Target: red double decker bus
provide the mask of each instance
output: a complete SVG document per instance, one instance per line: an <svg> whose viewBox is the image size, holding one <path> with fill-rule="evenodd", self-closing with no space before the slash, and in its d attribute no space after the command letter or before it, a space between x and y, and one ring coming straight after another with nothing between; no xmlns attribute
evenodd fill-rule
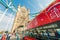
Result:
<svg viewBox="0 0 60 40"><path fill-rule="evenodd" d="M36 16L31 22L28 23L26 31L27 30L27 32L29 32L28 35L30 32L33 32L33 34L37 34L39 31L41 34L43 33L46 33L46 31L49 31L50 33L49 33L50 36L55 36L54 32L57 30L59 33L60 34L60 31L59 30L60 30L60 0L56 0L50 4L48 7L39 13L39 15ZM36 38L36 37L32 37L32 38ZM42 39L44 40L44 37ZM45 34L46 36L47 34ZM41 32L43 32L41 33ZM47 0L48 1L48 0ZM37 33L36 33L37 32ZM52 39L52 38L51 38ZM27 40L28 40L28 39Z"/></svg>

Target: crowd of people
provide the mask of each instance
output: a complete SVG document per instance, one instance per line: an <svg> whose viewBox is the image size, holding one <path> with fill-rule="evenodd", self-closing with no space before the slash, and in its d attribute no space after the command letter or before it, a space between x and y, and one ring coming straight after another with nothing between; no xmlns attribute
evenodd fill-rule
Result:
<svg viewBox="0 0 60 40"><path fill-rule="evenodd" d="M1 35L1 39L0 40L20 40L19 34L17 33L9 33L11 34L7 33L4 33Z"/></svg>

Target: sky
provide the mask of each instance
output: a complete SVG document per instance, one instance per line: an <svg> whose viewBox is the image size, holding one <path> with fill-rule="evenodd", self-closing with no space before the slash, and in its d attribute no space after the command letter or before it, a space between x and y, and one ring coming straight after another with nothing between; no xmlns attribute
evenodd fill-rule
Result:
<svg viewBox="0 0 60 40"><path fill-rule="evenodd" d="M3 2L2 2L4 5L1 4L1 0L0 0L0 29L2 31L2 30L8 30L8 31L11 31L12 25L13 25L14 19L16 14L16 11L13 11L10 8L7 9L5 6L8 6L10 4L10 0L7 0L7 1L6 0L2 0ZM48 7L50 3L52 3L54 0L12 0L12 2L11 5L9 7L11 6L14 6L16 8L16 10L18 9L18 5L20 5L22 7L22 6L25 6L27 9L30 9L30 14L35 14L35 13L38 13L47 7ZM30 20L34 18L32 15L30 15ZM5 4L5 3L7 3ZM6 5L7 4L7 5ZM4 6L5 5L5 6Z"/></svg>

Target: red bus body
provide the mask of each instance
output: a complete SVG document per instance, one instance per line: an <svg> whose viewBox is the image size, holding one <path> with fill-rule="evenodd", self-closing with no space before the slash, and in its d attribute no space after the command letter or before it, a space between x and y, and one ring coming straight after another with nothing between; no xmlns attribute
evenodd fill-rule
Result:
<svg viewBox="0 0 60 40"><path fill-rule="evenodd" d="M40 13L40 14L33 19L29 24L28 22L27 28L28 30L36 27L50 23L57 21L59 21L60 19L60 0L56 0L56 1L50 4L46 9L41 12Z"/></svg>
<svg viewBox="0 0 60 40"><path fill-rule="evenodd" d="M51 23L55 22L60 20L60 0L56 0L56 1L50 4L46 9L39 13L39 15L35 17L32 21L28 23L27 27L26 31L27 30L41 26ZM33 39L28 37L25 37L25 39L26 40L29 40L30 39L31 40ZM29 38L27 39L26 38L27 38ZM35 40L35 39L34 38L34 40Z"/></svg>
<svg viewBox="0 0 60 40"><path fill-rule="evenodd" d="M34 38L32 38L28 36L26 36L25 35L24 40L37 40Z"/></svg>

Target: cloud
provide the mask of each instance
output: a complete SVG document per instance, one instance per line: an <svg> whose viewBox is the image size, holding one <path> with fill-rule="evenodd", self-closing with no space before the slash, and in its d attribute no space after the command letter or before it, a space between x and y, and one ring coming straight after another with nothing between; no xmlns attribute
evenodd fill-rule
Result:
<svg viewBox="0 0 60 40"><path fill-rule="evenodd" d="M11 30L13 23L14 19L14 15L11 14L13 13L9 14L4 15L4 16L1 22L0 23L0 31L7 31L5 30L11 31ZM0 13L0 19L1 17L3 13Z"/></svg>

